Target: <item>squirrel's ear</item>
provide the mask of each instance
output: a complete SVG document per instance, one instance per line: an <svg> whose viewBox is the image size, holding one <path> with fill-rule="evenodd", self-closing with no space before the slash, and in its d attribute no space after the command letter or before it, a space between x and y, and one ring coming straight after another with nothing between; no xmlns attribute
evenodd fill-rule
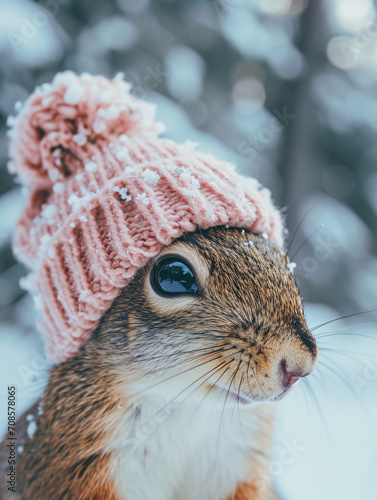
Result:
<svg viewBox="0 0 377 500"><path fill-rule="evenodd" d="M55 181L63 181L73 173L76 174L83 168L81 156L86 144L104 140L111 135L146 133L159 134L159 124L154 121L154 106L133 97L130 93L131 86L119 76L110 81L102 77L85 74L80 76L68 71L56 75L52 83L39 86L25 103L17 117L10 120L14 128L10 132L11 139L10 150L11 161L9 166L11 173L17 173L22 183L32 188L49 189Z"/></svg>

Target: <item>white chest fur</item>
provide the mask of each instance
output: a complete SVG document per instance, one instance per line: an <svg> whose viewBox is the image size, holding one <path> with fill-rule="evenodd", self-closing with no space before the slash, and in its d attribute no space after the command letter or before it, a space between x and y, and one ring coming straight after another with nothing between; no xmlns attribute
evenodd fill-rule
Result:
<svg viewBox="0 0 377 500"><path fill-rule="evenodd" d="M235 490L238 483L247 479L250 475L250 458L258 445L256 437L259 425L252 406L239 408L233 404L227 404L225 408L206 404L195 406L182 404L173 410L168 406L144 403L141 407L135 408L114 437L112 448L115 452L112 467L113 476L121 498L129 500L225 500L227 495Z"/></svg>

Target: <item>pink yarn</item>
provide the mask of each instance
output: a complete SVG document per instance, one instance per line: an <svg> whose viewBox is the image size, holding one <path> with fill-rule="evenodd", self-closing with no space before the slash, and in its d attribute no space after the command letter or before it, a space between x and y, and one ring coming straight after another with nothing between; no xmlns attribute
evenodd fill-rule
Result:
<svg viewBox="0 0 377 500"><path fill-rule="evenodd" d="M67 72L56 75L53 82L36 89L15 119L10 148L11 169L29 190L29 200L15 230L14 250L17 257L31 269L27 282L40 313L39 327L45 336L47 352L52 361L61 362L76 354L79 348L90 336L103 314L132 276L165 246L186 232L224 224L247 228L259 234L266 233L270 239L279 245L283 243L281 216L271 203L270 192L253 179L240 176L230 164L195 150L191 143L181 144L157 136L162 126L154 120L154 106L133 97L129 92L130 86L119 77L110 81L102 77Z"/></svg>

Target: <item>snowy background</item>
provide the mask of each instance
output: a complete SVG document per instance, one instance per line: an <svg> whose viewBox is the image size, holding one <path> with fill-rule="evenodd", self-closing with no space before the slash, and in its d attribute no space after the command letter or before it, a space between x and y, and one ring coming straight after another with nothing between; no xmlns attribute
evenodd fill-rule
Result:
<svg viewBox="0 0 377 500"><path fill-rule="evenodd" d="M341 316L377 308L377 142L377 8L374 0L110 0L101 2L86 0L7 0L0 7L0 315L1 388L0 431L5 430L5 388L10 384L18 386L18 414L25 410L42 392L48 368L43 356L43 347L34 329L34 310L29 298L18 285L26 270L14 261L10 247L12 231L23 203L19 188L7 171L6 119L14 112L15 101L24 100L36 85L50 80L57 71L68 69L113 75L122 70L134 87L134 95L158 104L158 118L166 123L168 136L181 142L187 139L200 142L200 148L235 163L241 172L257 177L272 190L276 202L286 209L288 227L292 236L298 227L289 254L297 264L296 277L306 303L306 313L311 327ZM322 349L322 363L310 379L312 394L303 384L279 405L275 457L270 469L276 485L285 500L367 500L377 498L377 314L366 314L328 324L315 331Z"/></svg>

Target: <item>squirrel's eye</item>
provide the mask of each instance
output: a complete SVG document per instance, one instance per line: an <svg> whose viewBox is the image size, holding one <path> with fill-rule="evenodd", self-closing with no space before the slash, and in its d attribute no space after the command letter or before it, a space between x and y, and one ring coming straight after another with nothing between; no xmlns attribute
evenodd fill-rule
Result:
<svg viewBox="0 0 377 500"><path fill-rule="evenodd" d="M165 295L190 294L196 294L198 291L195 275L187 262L180 258L175 256L171 256L169 257L163 257L157 261L152 270L151 277L151 282L156 292Z"/></svg>

